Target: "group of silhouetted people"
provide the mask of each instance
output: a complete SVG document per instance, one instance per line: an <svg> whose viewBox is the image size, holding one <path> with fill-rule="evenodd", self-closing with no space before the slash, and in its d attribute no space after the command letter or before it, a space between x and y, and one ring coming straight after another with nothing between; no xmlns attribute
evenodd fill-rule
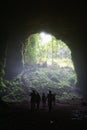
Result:
<svg viewBox="0 0 87 130"><path fill-rule="evenodd" d="M35 109L39 110L40 104L41 101L42 103L42 105L44 109L46 105L46 101L47 102L49 110L50 112L52 109L52 105L55 105L55 94L51 94L53 93L50 91L49 92L47 95L46 97L46 94L43 92L41 97L40 95L37 91L33 90L32 91L30 94L31 98L30 102L31 104L31 110L34 111Z"/></svg>

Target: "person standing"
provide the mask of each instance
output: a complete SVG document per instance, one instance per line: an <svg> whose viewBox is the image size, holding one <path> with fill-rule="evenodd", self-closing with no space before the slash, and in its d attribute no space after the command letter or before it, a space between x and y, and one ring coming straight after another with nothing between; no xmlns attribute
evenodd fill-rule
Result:
<svg viewBox="0 0 87 130"><path fill-rule="evenodd" d="M34 111L35 109L36 96L35 90L32 90L31 95L30 93L31 98L31 102L30 100L31 106L31 110Z"/></svg>
<svg viewBox="0 0 87 130"><path fill-rule="evenodd" d="M49 91L48 95L47 93L47 98L49 110L50 112L52 109L52 104L53 96L51 91Z"/></svg>
<svg viewBox="0 0 87 130"><path fill-rule="evenodd" d="M42 94L42 101L43 109L46 105L46 97L44 91Z"/></svg>
<svg viewBox="0 0 87 130"><path fill-rule="evenodd" d="M37 91L36 94L36 104L37 110L39 110L41 98L39 93Z"/></svg>

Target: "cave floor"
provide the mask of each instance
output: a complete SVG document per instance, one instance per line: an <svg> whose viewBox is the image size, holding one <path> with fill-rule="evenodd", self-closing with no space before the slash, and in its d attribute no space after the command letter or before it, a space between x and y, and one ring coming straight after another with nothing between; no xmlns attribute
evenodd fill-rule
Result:
<svg viewBox="0 0 87 130"><path fill-rule="evenodd" d="M19 130L22 129L26 130L29 129L38 129L43 130L47 129L56 130L83 130L84 128L87 129L87 106L80 105L70 104L57 103L55 107L54 106L51 112L49 112L47 106L43 109L41 105L39 111L35 110L36 111L31 112L30 108L26 107L23 106L23 107L19 105L20 106L11 106L7 108L1 108L0 106L0 130L3 129L10 129L14 130L19 129Z"/></svg>

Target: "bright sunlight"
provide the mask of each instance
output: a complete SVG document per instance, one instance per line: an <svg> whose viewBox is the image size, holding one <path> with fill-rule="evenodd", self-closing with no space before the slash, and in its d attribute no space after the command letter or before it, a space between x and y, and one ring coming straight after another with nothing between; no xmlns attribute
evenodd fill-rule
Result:
<svg viewBox="0 0 87 130"><path fill-rule="evenodd" d="M40 35L41 40L41 44L43 44L47 43L52 40L52 36L44 32L41 32Z"/></svg>

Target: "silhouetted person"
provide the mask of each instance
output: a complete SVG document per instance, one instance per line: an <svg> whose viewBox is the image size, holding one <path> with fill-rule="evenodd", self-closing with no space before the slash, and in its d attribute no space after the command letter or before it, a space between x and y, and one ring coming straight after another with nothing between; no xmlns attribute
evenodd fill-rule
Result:
<svg viewBox="0 0 87 130"><path fill-rule="evenodd" d="M45 93L42 93L42 102L44 108L46 105L46 98Z"/></svg>
<svg viewBox="0 0 87 130"><path fill-rule="evenodd" d="M36 104L37 110L39 110L41 98L38 92L36 92Z"/></svg>
<svg viewBox="0 0 87 130"><path fill-rule="evenodd" d="M36 98L36 94L34 90L33 89L30 95L31 97L31 102L30 100L31 104L31 109L32 111L35 110L35 106Z"/></svg>
<svg viewBox="0 0 87 130"><path fill-rule="evenodd" d="M52 104L53 96L50 90L47 96L47 98L49 110L50 112L52 108Z"/></svg>

